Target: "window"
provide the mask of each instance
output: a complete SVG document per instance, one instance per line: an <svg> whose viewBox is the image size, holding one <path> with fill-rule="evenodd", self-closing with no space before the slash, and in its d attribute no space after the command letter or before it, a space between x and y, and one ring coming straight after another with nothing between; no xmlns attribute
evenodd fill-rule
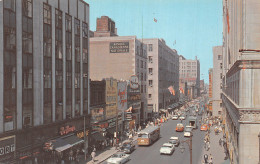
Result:
<svg viewBox="0 0 260 164"><path fill-rule="evenodd" d="M152 99L150 98L152 98L152 94L148 94L148 98Z"/></svg>
<svg viewBox="0 0 260 164"><path fill-rule="evenodd" d="M153 85L153 80L149 80L149 86L152 87Z"/></svg>
<svg viewBox="0 0 260 164"><path fill-rule="evenodd" d="M220 107L222 107L222 103L220 103Z"/></svg>
<svg viewBox="0 0 260 164"><path fill-rule="evenodd" d="M4 8L9 9L13 11L15 11L15 4L16 0L5 0L4 3Z"/></svg>
<svg viewBox="0 0 260 164"><path fill-rule="evenodd" d="M23 5L22 3L23 7L22 5L23 9L23 15L31 18L32 16L32 0L23 0Z"/></svg>
<svg viewBox="0 0 260 164"><path fill-rule="evenodd" d="M149 68L149 74L152 75L153 73L153 68Z"/></svg>
<svg viewBox="0 0 260 164"><path fill-rule="evenodd" d="M222 55L218 55L218 60L222 60Z"/></svg>
<svg viewBox="0 0 260 164"><path fill-rule="evenodd" d="M45 3L43 7L45 8L43 10L45 11L43 11L44 23L49 24L51 24L51 6L50 6L46 4Z"/></svg>
<svg viewBox="0 0 260 164"><path fill-rule="evenodd" d="M141 73L141 81L143 81L144 80L143 75L143 73Z"/></svg>
<svg viewBox="0 0 260 164"><path fill-rule="evenodd" d="M220 69L222 69L223 65L224 64L220 63Z"/></svg>
<svg viewBox="0 0 260 164"><path fill-rule="evenodd" d="M146 62L144 62L144 69L146 69Z"/></svg>
<svg viewBox="0 0 260 164"><path fill-rule="evenodd" d="M137 65L136 63L138 69L139 67L139 59L137 59Z"/></svg>
<svg viewBox="0 0 260 164"><path fill-rule="evenodd" d="M151 56L148 57L149 63L153 63L153 57Z"/></svg>
<svg viewBox="0 0 260 164"><path fill-rule="evenodd" d="M153 51L153 46L154 45L150 44L148 46L148 51Z"/></svg>
<svg viewBox="0 0 260 164"><path fill-rule="evenodd" d="M146 81L146 73L144 73L144 81Z"/></svg>
<svg viewBox="0 0 260 164"><path fill-rule="evenodd" d="M220 79L222 79L222 73L220 73Z"/></svg>

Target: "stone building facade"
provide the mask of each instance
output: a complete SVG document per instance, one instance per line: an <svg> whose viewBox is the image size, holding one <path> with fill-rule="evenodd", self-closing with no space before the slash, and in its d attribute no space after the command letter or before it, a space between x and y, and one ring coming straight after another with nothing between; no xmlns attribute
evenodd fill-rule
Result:
<svg viewBox="0 0 260 164"><path fill-rule="evenodd" d="M88 103L88 41L89 5L82 0L77 0L73 1L67 0L58 1L52 0L2 0L0 3L0 96L0 146L10 135L15 138L13 145L15 153L11 152L4 154L0 159L10 161L13 159L18 163L33 160L33 158L43 159L42 146L47 140L59 137L64 133L58 130L67 126L70 132L83 131L84 123L83 117L87 115L89 110Z"/></svg>
<svg viewBox="0 0 260 164"><path fill-rule="evenodd" d="M148 108L150 113L152 111L157 113L161 108L167 109L169 105L180 102L179 101L179 57L177 51L169 48L163 39L153 38L155 39L143 39L143 43L147 45L148 67L147 65L148 75ZM174 90L174 95L169 92L169 87L172 86Z"/></svg>
<svg viewBox="0 0 260 164"><path fill-rule="evenodd" d="M211 98L212 104L212 115L215 116L221 116L222 108L221 92L222 86L222 69L223 65L222 60L222 46L215 46L217 47L213 47L213 69L212 86L212 100Z"/></svg>
<svg viewBox="0 0 260 164"><path fill-rule="evenodd" d="M259 87L260 75L260 30L259 26L260 22L259 18L260 14L260 0L239 0L235 1L227 0L223 0L223 83L222 97L223 107L223 114L225 126L225 131L227 138L227 145L231 161L233 164L259 163L259 140L258 136L260 131L260 91Z"/></svg>

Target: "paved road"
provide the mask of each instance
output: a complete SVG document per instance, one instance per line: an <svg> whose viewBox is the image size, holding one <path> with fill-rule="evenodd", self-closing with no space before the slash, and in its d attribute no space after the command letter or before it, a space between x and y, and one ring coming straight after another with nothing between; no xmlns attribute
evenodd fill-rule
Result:
<svg viewBox="0 0 260 164"><path fill-rule="evenodd" d="M166 123L162 124L161 129L161 138L156 142L154 144L147 147L139 146L137 146L137 149L130 155L130 159L132 159L127 163L130 164L167 164L171 163L182 164L189 164L189 159L190 161L189 154L190 156L189 151L188 145L184 142L185 150L182 154L179 147L176 148L174 153L171 155L160 155L159 150L163 143L167 142L171 136L178 136L180 140L184 140L183 132L175 132L175 130L176 124L180 122L180 120L170 120ZM204 132L202 132L198 129L193 131L193 135L194 133L193 140L193 164L198 164L201 159L201 153L203 148L203 144ZM185 125L185 123L187 121L183 121Z"/></svg>

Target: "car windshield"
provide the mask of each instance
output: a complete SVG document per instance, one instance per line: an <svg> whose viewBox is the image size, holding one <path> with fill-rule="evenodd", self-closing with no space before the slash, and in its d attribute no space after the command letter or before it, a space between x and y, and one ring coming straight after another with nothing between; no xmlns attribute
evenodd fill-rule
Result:
<svg viewBox="0 0 260 164"><path fill-rule="evenodd" d="M146 134L138 134L138 137L143 138L148 138L148 135Z"/></svg>
<svg viewBox="0 0 260 164"><path fill-rule="evenodd" d="M113 153L112 158L120 158L120 154L114 154Z"/></svg>
<svg viewBox="0 0 260 164"><path fill-rule="evenodd" d="M175 140L170 140L169 143L173 143L174 144L178 142Z"/></svg>
<svg viewBox="0 0 260 164"><path fill-rule="evenodd" d="M132 146L129 144L123 144L123 147L128 148Z"/></svg>
<svg viewBox="0 0 260 164"><path fill-rule="evenodd" d="M173 146L168 146L164 145L164 146L161 147L163 148L171 148Z"/></svg>
<svg viewBox="0 0 260 164"><path fill-rule="evenodd" d="M186 127L185 131L189 132L193 130L192 129L191 127Z"/></svg>

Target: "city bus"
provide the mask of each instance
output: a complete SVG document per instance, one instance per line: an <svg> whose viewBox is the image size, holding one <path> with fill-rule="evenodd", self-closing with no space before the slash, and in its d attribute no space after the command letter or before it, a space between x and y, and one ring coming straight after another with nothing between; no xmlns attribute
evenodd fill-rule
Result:
<svg viewBox="0 0 260 164"><path fill-rule="evenodd" d="M138 131L138 135L137 142L138 140L138 145L150 145L158 139L159 139L160 135L160 127L158 126L149 126L143 130L139 132Z"/></svg>

